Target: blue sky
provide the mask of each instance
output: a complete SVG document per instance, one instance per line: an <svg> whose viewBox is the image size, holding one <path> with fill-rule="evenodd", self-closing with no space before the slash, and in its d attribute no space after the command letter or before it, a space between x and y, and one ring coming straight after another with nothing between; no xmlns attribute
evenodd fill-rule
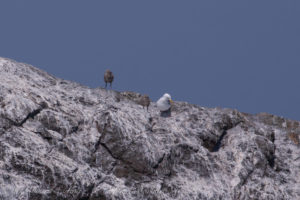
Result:
<svg viewBox="0 0 300 200"><path fill-rule="evenodd" d="M68 0L53 0L49 1L31 0L22 1L14 0L0 2L0 56L31 64L61 78L76 81L93 88L103 86L103 72L109 67L115 74L114 89L121 91L134 91L148 94L154 102L165 92L169 92L174 100L185 101L205 107L227 107L250 113L266 112L294 119L300 120L299 104L300 100L299 86L300 62L300 1L264 0L245 1L241 0L195 0L183 1L173 0L153 1L128 0L124 1Z"/></svg>

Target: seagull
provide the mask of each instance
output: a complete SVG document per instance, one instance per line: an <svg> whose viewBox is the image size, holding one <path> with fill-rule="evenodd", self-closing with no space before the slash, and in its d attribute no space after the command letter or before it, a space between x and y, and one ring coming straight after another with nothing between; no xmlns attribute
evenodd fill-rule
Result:
<svg viewBox="0 0 300 200"><path fill-rule="evenodd" d="M166 93L157 101L157 105L160 111L161 111L161 113L162 117L164 113L168 114L169 117L170 115L171 102L172 104L173 102L170 95L167 93Z"/></svg>
<svg viewBox="0 0 300 200"><path fill-rule="evenodd" d="M107 88L107 83L110 83L110 87L112 87L112 83L114 79L114 77L113 73L109 70L108 69L105 71L104 78L105 84L105 88Z"/></svg>

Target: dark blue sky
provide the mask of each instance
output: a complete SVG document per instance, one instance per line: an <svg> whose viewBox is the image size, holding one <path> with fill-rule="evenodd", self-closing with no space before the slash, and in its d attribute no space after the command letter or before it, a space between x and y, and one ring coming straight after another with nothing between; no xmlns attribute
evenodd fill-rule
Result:
<svg viewBox="0 0 300 200"><path fill-rule="evenodd" d="M103 74L106 68L110 68L115 75L114 89L121 91L129 90L149 94L152 100L156 101L163 93L169 92L174 100L185 101L207 107L227 107L250 113L267 112L293 119L300 120L300 89L300 2L296 0L253 0L249 1L233 0L193 0L185 1L171 0L149 1L133 0L111 1L53 0L49 1L31 0L22 1L16 0L7 0L0 3L0 56L10 58L31 64L61 78L75 81L91 87L103 86Z"/></svg>

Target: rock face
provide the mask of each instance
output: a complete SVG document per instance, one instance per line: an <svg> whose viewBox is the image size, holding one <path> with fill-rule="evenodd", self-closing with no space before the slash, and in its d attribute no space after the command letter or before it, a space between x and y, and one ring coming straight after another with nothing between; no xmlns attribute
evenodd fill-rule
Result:
<svg viewBox="0 0 300 200"><path fill-rule="evenodd" d="M121 93L100 88L93 89L54 77L34 67L0 57L0 200L26 199L35 200L41 199L92 200L139 200L143 199L156 200L170 200L177 199L184 200L201 199L205 200L228 199L260 199L277 200L282 199L295 200L300 199L300 173L299 122L290 120L264 113L255 115L245 114L232 109L205 108L178 101L173 104L171 117L160 117L155 103L150 103L149 112L136 102L141 95L131 92Z"/></svg>

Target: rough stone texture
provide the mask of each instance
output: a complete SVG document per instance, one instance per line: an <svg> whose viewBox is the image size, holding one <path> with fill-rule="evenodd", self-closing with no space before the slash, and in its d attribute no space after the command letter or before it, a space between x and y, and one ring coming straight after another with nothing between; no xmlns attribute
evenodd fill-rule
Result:
<svg viewBox="0 0 300 200"><path fill-rule="evenodd" d="M208 200L225 199L257 199L261 200L300 199L300 158L299 137L300 131L299 122L264 113L253 115L242 113L235 110L216 108L205 108L183 102L174 102L171 117L161 117L155 103L151 103L148 113L137 101L141 95L131 92L118 92L101 88L91 89L76 83L56 78L34 67L0 57L0 199L6 200L43 199L119 200L142 199L157 200L164 199L168 200L175 199L185 200L200 199Z"/></svg>

